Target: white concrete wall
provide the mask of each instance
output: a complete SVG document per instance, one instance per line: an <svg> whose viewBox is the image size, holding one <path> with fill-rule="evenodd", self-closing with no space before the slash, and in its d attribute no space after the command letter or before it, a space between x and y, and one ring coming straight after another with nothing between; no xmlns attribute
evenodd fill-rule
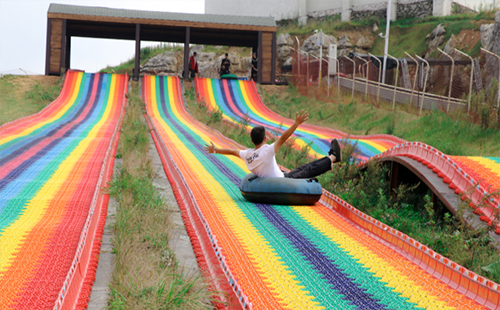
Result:
<svg viewBox="0 0 500 310"><path fill-rule="evenodd" d="M300 16L306 15L306 5L305 7L306 0L243 0L245 1L237 0L205 0L205 14L231 15L242 16L259 16L266 17L273 16L276 20L287 19L294 19Z"/></svg>
<svg viewBox="0 0 500 310"><path fill-rule="evenodd" d="M447 16L451 14L451 0L434 0L433 3L433 16Z"/></svg>
<svg viewBox="0 0 500 310"><path fill-rule="evenodd" d="M371 11L387 9L388 0L342 0L338 1L328 0L205 0L205 14L212 14L234 15L247 16L271 16L278 20L299 18L299 21L305 22L306 16L317 17L336 14L341 14L342 21L350 21L351 11ZM433 16L445 16L451 14L451 0L434 0ZM413 2L417 2L420 0L392 0L391 15L390 20L396 20L397 4L404 4Z"/></svg>
<svg viewBox="0 0 500 310"><path fill-rule="evenodd" d="M342 7L342 3L341 1L321 0L308 0L306 5L307 11L308 13L318 11L327 11L333 9L341 9Z"/></svg>

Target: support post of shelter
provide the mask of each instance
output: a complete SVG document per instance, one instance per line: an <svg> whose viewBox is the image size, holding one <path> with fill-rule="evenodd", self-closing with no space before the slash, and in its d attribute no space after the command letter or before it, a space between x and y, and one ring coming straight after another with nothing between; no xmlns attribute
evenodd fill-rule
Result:
<svg viewBox="0 0 500 310"><path fill-rule="evenodd" d="M47 21L47 29L46 48L46 60L45 71L45 75L49 75L50 73L50 53L51 31L51 18L48 18Z"/></svg>
<svg viewBox="0 0 500 310"><path fill-rule="evenodd" d="M190 26L186 27L185 39L184 48L184 71L183 76L186 81L189 77L189 54L190 34Z"/></svg>
<svg viewBox="0 0 500 310"><path fill-rule="evenodd" d="M134 81L138 81L139 80L139 76L140 56L140 24L136 24L136 28L135 39L136 43L135 48L135 64L133 74L133 79Z"/></svg>
<svg viewBox="0 0 500 310"><path fill-rule="evenodd" d="M67 41L66 33L67 25L67 19L63 19L62 21L62 25L61 44L61 50L60 69L60 74L63 75L66 71L68 69L66 66L66 61L67 45L66 47Z"/></svg>
<svg viewBox="0 0 500 310"><path fill-rule="evenodd" d="M66 47L65 56L66 54L65 61L65 67L64 65L65 70L69 70L71 68L70 64L71 58L70 59L71 51L71 36L67 35L66 38Z"/></svg>
<svg viewBox="0 0 500 310"><path fill-rule="evenodd" d="M262 45L262 31L259 31L258 34L258 55L259 59L258 64L257 81L259 84L262 83L262 64L263 60Z"/></svg>
<svg viewBox="0 0 500 310"><path fill-rule="evenodd" d="M272 53L271 70L271 84L275 84L276 82L276 52L274 52ZM276 32L273 32L272 37L272 51L276 51L277 50L276 47L277 42L276 41Z"/></svg>

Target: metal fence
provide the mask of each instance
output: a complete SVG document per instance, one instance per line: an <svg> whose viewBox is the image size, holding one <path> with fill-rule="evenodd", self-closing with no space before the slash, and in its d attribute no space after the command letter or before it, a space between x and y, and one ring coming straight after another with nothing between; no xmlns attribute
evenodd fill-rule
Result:
<svg viewBox="0 0 500 310"><path fill-rule="evenodd" d="M389 108L394 109L396 103L409 105L409 111L420 115L423 109L439 109L452 116L465 113L473 121L487 127L500 125L499 117L500 97L499 93L500 69L500 57L482 48L480 55L475 59L456 49L450 54L438 49L439 59L426 59L406 53L407 58L396 58L387 54L387 68L384 82L382 78L383 57L370 54L351 54L335 59L327 57L321 57L292 48L292 68L291 83L304 95L313 95L324 101L340 102L340 91L350 91L353 101L355 92L365 97L365 101L380 107L388 107L381 102L390 102Z"/></svg>

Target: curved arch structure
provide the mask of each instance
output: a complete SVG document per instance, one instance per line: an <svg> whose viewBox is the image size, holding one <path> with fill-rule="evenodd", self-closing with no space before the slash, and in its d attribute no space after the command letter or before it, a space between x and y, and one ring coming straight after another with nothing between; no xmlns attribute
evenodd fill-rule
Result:
<svg viewBox="0 0 500 310"><path fill-rule="evenodd" d="M237 144L190 116L181 99L180 82L179 78L146 76L143 80L143 94L146 105L148 122L168 176L183 210L183 216L199 262L207 277L214 281L214 288L228 293L232 298L227 309L411 309L417 307L432 309L473 309L484 308L495 309L500 306L500 292L497 285L478 276L401 233L360 212L337 197L325 191L320 202L312 206L281 206L251 203L242 198L238 187L241 179L248 173L243 161L235 157L207 154L202 148L211 140L218 148L242 148Z"/></svg>
<svg viewBox="0 0 500 310"><path fill-rule="evenodd" d="M125 96L128 80L127 75L90 74L74 71L67 71L60 96L41 112L0 126L0 309L67 309L86 308L97 265L100 247L100 241L106 219L108 197L101 188L111 179L115 152L119 136L119 127L125 111Z"/></svg>
<svg viewBox="0 0 500 310"><path fill-rule="evenodd" d="M359 151L360 166L366 165L369 160L397 161L419 175L422 179L454 214L458 207L458 199L471 199L470 212L474 212L480 220L490 225L495 223L500 203L499 199L480 202L490 193L496 189L500 189L500 158L449 156L427 145L417 142L408 142L404 140L390 135L350 136L340 131L307 124L303 124L295 132L295 147L301 148L307 145L311 146L310 155L314 157L323 156L328 152L330 139L335 138L342 139L344 143L356 144ZM198 78L195 82L198 98L206 103L210 110L219 110L223 112L225 121L244 123L248 130L256 125L262 125L274 132L280 133L294 122L277 114L264 105L258 93L254 81L232 81ZM495 239L500 240L500 226L497 225ZM452 190L452 194L442 187L442 182L446 183ZM438 178L426 178L422 176L430 172ZM426 172L421 174L422 164L426 167ZM477 225L475 218L473 225Z"/></svg>

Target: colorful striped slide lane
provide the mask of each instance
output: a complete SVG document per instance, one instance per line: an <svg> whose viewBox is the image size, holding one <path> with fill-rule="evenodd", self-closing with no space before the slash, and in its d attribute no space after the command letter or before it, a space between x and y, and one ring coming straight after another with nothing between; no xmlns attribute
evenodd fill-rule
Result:
<svg viewBox="0 0 500 310"><path fill-rule="evenodd" d="M487 189L490 193L495 190L500 189L500 157L490 157L468 156L448 156L456 163L465 171L475 180L481 184L483 188Z"/></svg>
<svg viewBox="0 0 500 310"><path fill-rule="evenodd" d="M205 102L210 110L219 110L223 112L223 118L230 122L241 122L245 118L248 130L257 125L262 125L279 134L291 125L293 121L276 114L264 105L258 93L254 81L223 80L203 78L196 78L195 85L199 100ZM356 144L360 152L359 160L365 162L376 156L381 155L395 146L408 143L404 140L390 135L348 136L343 132L327 128L304 124L295 131L296 142L299 149L307 144L311 146L311 156L321 157L328 153L330 142L332 138L342 139L344 143ZM475 182L480 182L481 188L480 193L491 192L500 189L500 157L493 157L448 156L460 169L473 178ZM496 200L492 209L498 209L500 201ZM493 214L487 218L482 218L487 222L491 221ZM439 174L442 178L446 177Z"/></svg>
<svg viewBox="0 0 500 310"><path fill-rule="evenodd" d="M236 144L193 118L187 112L181 99L180 80L175 77L144 76L143 81L143 94L153 135L167 174L178 173L181 180L170 179L177 194L185 188L187 195L176 197L181 205L190 205L182 212L189 215L184 217L188 228L199 262L213 261L214 256L240 302L240 308L253 309L482 309L482 306L439 280L402 254L395 248L325 205L319 203L313 206L282 206L251 203L243 199L239 190L240 180L249 172L240 158L209 154L203 151L203 145L212 141L220 148L234 148ZM198 238L203 235L208 236L205 247ZM190 222L197 217L201 220L198 226ZM186 204L180 197L193 202Z"/></svg>
<svg viewBox="0 0 500 310"><path fill-rule="evenodd" d="M248 121L247 129L250 129L257 125L261 125L278 134L288 128L294 122L273 112L263 104L255 85L252 81L225 80L202 78L195 78L195 85L199 100L204 101L210 110L219 110L223 112L224 119L230 122L241 122L242 119ZM346 134L337 130L311 125L306 123L302 125L295 131L294 136L299 148L309 144L311 148L310 153L312 156L321 157L327 153L330 147L330 142L332 138L342 139L346 143L356 144L360 152L359 159L367 159L396 145L406 141L390 135L352 136L348 139Z"/></svg>
<svg viewBox="0 0 500 310"><path fill-rule="evenodd" d="M128 82L127 75L91 74L75 71L67 71L59 98L39 113L4 125L0 130L0 309L35 309L60 308L64 300L85 305L95 272L88 264L96 264L100 246L93 238L101 239L95 231L102 228L105 222L89 221L96 216L100 220L100 205L108 206L100 190L107 180L116 144L119 124L125 109L125 94ZM88 259L92 251L97 252L97 256ZM85 236L91 236L90 240L86 240ZM75 307L65 305L66 309Z"/></svg>

